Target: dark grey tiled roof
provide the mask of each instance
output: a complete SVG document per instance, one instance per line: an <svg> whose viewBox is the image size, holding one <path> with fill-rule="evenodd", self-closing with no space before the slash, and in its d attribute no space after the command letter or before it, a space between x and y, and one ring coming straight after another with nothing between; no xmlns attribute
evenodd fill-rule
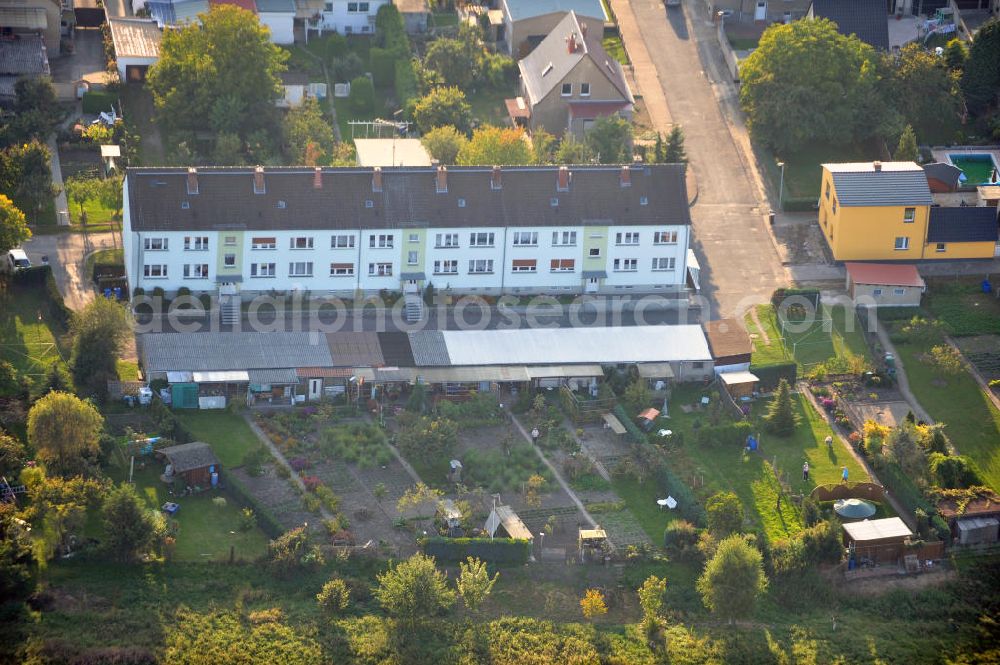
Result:
<svg viewBox="0 0 1000 665"><path fill-rule="evenodd" d="M383 332L377 334L382 355L386 366L395 367L414 367L414 358L408 335L404 332Z"/></svg>
<svg viewBox="0 0 1000 665"><path fill-rule="evenodd" d="M948 184L952 186L957 186L959 182L959 178L962 173L960 169L951 164L939 162L925 164L922 166L928 178L932 178Z"/></svg>
<svg viewBox="0 0 1000 665"><path fill-rule="evenodd" d="M333 365L325 338L321 334L284 332L207 332L197 334L153 333L138 335L138 344L146 373L174 371L205 371L271 369L306 367L329 367Z"/></svg>
<svg viewBox="0 0 1000 665"><path fill-rule="evenodd" d="M857 163L823 164L831 172L837 197L842 207L903 206L931 205L933 202L926 174L922 168L911 162L886 162L881 164L880 171L876 172L871 162Z"/></svg>
<svg viewBox="0 0 1000 665"><path fill-rule="evenodd" d="M436 174L433 167L383 168L381 192L373 192L371 168L323 168L321 189L314 187L314 169L299 167L265 168L265 194L254 194L254 174L251 168L200 168L197 173L199 194L187 195L187 168L143 168L127 170L132 230L141 231L237 229L260 230L313 230L434 226L438 227L608 225L690 224L683 165L630 166L631 187L620 186L620 166L572 166L569 192L557 191L558 167L504 167L501 189L491 189L491 167L450 167L447 172L447 193L436 192Z"/></svg>
<svg viewBox="0 0 1000 665"><path fill-rule="evenodd" d="M0 74L7 75L49 75L49 65L43 40L39 34L25 34L14 40L0 40Z"/></svg>
<svg viewBox="0 0 1000 665"><path fill-rule="evenodd" d="M830 19L836 23L841 34L848 35L854 34L861 40L882 51L889 51L888 18L887 6L884 0L813 0L811 11L815 17Z"/></svg>
<svg viewBox="0 0 1000 665"><path fill-rule="evenodd" d="M997 209L990 207L931 207L930 212L930 217L927 242L961 242L998 241Z"/></svg>
<svg viewBox="0 0 1000 665"><path fill-rule="evenodd" d="M409 341L412 351L415 365L419 367L428 366L449 366L451 362L442 331L418 331L409 334Z"/></svg>

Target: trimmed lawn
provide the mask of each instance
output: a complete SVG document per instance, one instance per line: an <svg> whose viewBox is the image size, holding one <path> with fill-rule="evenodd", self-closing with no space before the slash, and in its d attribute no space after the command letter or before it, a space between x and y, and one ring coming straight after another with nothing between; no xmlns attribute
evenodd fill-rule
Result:
<svg viewBox="0 0 1000 665"><path fill-rule="evenodd" d="M129 128L129 136L135 135L140 137L139 155L140 165L147 166L162 165L166 163L164 145L164 137L158 125L154 121L155 110L151 94L143 84L137 83L127 83L122 88L122 105L124 109L125 121Z"/></svg>
<svg viewBox="0 0 1000 665"><path fill-rule="evenodd" d="M861 332L861 325L853 311L841 306L821 306L821 317L833 319L831 324L817 323L797 332L788 329L787 324L785 344L781 339L781 326L774 308L770 305L759 305L756 312L765 331L759 330L749 314L744 318L749 332L756 335L752 360L754 364L762 365L794 360L802 371L834 357L840 358L863 357L869 364L871 360L867 345ZM763 331L770 343L765 345Z"/></svg>
<svg viewBox="0 0 1000 665"><path fill-rule="evenodd" d="M433 12L427 25L439 28L453 26L457 26L459 22L459 18L457 12L453 11L447 11L443 12Z"/></svg>
<svg viewBox="0 0 1000 665"><path fill-rule="evenodd" d="M189 412L185 410L176 412L183 424L189 428L198 440L209 443L224 468L240 467L246 454L261 444L241 415L222 410L218 411L197 411Z"/></svg>
<svg viewBox="0 0 1000 665"><path fill-rule="evenodd" d="M911 388L921 404L935 420L939 420L947 424L946 432L960 453L968 456L976 462L985 482L996 490L1000 490L1000 413L972 377L965 371L956 376L943 377L935 367L921 360L923 349L913 344L898 344L896 348L904 364Z"/></svg>
<svg viewBox="0 0 1000 665"><path fill-rule="evenodd" d="M675 511L662 510L655 502L659 499L664 498L657 482L653 479L648 479L641 484L633 478L625 478L613 476L612 487L617 495L624 501L630 511L656 546L662 546L664 542L664 530L667 524L681 516Z"/></svg>
<svg viewBox="0 0 1000 665"><path fill-rule="evenodd" d="M512 83L507 87L499 89L488 87L474 91L466 90L467 100L471 107L471 112L474 123L506 127L509 121L504 103L505 99L515 97L517 93L516 85Z"/></svg>
<svg viewBox="0 0 1000 665"><path fill-rule="evenodd" d="M150 463L146 468L135 472L134 479L136 489L150 509L157 510L167 501L177 502L182 508L167 521L177 525L177 537L174 557L179 561L228 560L230 547L235 547L235 558L251 561L265 555L268 539L260 529L240 530L241 508L238 502L222 490L209 490L196 495L180 497L168 495L166 485L158 478L162 470L159 463ZM225 505L218 505L212 500L220 496L226 500Z"/></svg>
<svg viewBox="0 0 1000 665"><path fill-rule="evenodd" d="M119 264L124 265L124 257L122 249L107 249L94 252L87 256L85 262L85 269L83 275L84 279L89 281L93 275L94 266L98 263Z"/></svg>
<svg viewBox="0 0 1000 665"><path fill-rule="evenodd" d="M139 372L138 365L135 361L118 360L116 365L118 377L122 381L136 381L139 377Z"/></svg>
<svg viewBox="0 0 1000 665"><path fill-rule="evenodd" d="M0 290L0 360L8 361L21 373L33 379L44 376L54 361L65 365L64 358L68 358L70 349L67 331L55 324L50 314L49 303L43 287L25 287L9 285L6 291Z"/></svg>
<svg viewBox="0 0 1000 665"><path fill-rule="evenodd" d="M759 452L744 457L742 450L725 449L714 445L697 445L693 434L684 433L684 453L693 466L692 473L697 474L704 484L699 493L706 496L719 491L734 491L740 499L751 521L761 524L770 542L793 535L802 528L798 507L782 499L780 511L776 510L778 486L770 465L776 463L778 471L786 477L792 492L807 495L816 485L840 482L842 466L847 466L851 481L865 480L867 476L859 463L838 444L830 452L824 442L826 437L833 434L826 422L807 403L803 396L795 395L795 408L803 420L792 436L782 438L762 432ZM807 460L810 467L810 481L802 480L801 467ZM762 402L758 404L762 409L767 403ZM685 475L690 481L691 473Z"/></svg>

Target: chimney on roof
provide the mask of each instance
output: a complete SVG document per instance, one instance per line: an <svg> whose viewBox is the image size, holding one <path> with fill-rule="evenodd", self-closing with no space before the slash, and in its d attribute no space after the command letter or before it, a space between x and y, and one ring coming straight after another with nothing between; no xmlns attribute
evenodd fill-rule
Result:
<svg viewBox="0 0 1000 665"><path fill-rule="evenodd" d="M197 168L189 166L187 174L187 195L197 195L199 192L199 187L197 175Z"/></svg>
<svg viewBox="0 0 1000 665"><path fill-rule="evenodd" d="M448 189L447 180L447 166L439 165L436 170L436 193L447 193Z"/></svg>
<svg viewBox="0 0 1000 665"><path fill-rule="evenodd" d="M873 168L875 172L881 172L882 168L882 163L879 161L874 161L873 164Z"/></svg>
<svg viewBox="0 0 1000 665"><path fill-rule="evenodd" d="M491 189L496 190L502 189L502 171L500 166L493 166L491 177Z"/></svg>
<svg viewBox="0 0 1000 665"><path fill-rule="evenodd" d="M323 185L322 174L322 167L314 167L314 171L313 186L314 189L322 189Z"/></svg>
<svg viewBox="0 0 1000 665"><path fill-rule="evenodd" d="M577 47L576 36L576 32L571 32L567 39L567 43L568 53L571 54L575 53Z"/></svg>
<svg viewBox="0 0 1000 665"><path fill-rule="evenodd" d="M256 166L254 170L254 194L263 194L266 192L264 176L264 170L262 166Z"/></svg>
<svg viewBox="0 0 1000 665"><path fill-rule="evenodd" d="M382 169L379 165L373 168L372 179L372 192L383 192L382 173Z"/></svg>
<svg viewBox="0 0 1000 665"><path fill-rule="evenodd" d="M570 191L569 189L571 178L571 173L567 166L560 166L559 168L557 180L557 191L564 192Z"/></svg>
<svg viewBox="0 0 1000 665"><path fill-rule="evenodd" d="M620 170L620 185L622 188L631 187L631 176L630 167L627 165L623 165Z"/></svg>

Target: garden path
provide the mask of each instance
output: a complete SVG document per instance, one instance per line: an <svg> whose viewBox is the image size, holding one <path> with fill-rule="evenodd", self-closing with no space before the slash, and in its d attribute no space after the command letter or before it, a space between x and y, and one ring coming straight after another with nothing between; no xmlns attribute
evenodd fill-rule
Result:
<svg viewBox="0 0 1000 665"><path fill-rule="evenodd" d="M801 381L796 384L799 392L806 397L812 408L826 420L844 449L864 468L872 482L883 485L866 459L856 451L849 441L842 436L831 414L822 407L810 390L807 382ZM915 517L886 489L885 495L895 511L911 530L916 530Z"/></svg>
<svg viewBox="0 0 1000 665"><path fill-rule="evenodd" d="M283 454L271 440L269 436L260 428L254 420L248 411L243 416L248 425L260 442L265 445L277 463L286 468L290 475L290 479L304 492L306 492L306 487L301 477L297 471L293 469ZM335 516L327 509L325 505L320 505L320 513L324 520L332 520Z"/></svg>
<svg viewBox="0 0 1000 665"><path fill-rule="evenodd" d="M876 330L880 343L885 351L892 354L895 360L897 384L900 392L909 404L915 416L926 423L933 424L935 421L922 406L916 398L910 388L908 378L900 356L891 341L887 332L881 322L877 322Z"/></svg>
<svg viewBox="0 0 1000 665"><path fill-rule="evenodd" d="M596 527L598 523L587 510L583 503L553 464L547 458L538 446L533 443L530 434L519 421L511 412L507 411L507 415L526 441L528 441L534 451L550 471L557 482L570 498L574 504L590 525L592 527Z"/></svg>

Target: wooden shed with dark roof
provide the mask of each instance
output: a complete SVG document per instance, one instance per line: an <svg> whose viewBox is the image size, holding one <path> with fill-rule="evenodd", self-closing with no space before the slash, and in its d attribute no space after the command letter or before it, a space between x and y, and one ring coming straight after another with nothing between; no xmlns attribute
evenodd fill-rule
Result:
<svg viewBox="0 0 1000 665"><path fill-rule="evenodd" d="M752 347L752 339L738 320L729 318L706 322L702 324L715 365L716 374L732 371L748 370L751 361Z"/></svg>
<svg viewBox="0 0 1000 665"><path fill-rule="evenodd" d="M157 456L163 457L169 467L163 476L165 480L178 478L188 486L206 488L211 486L212 474L221 474L222 466L209 444L202 442L194 442L167 447L156 451Z"/></svg>

